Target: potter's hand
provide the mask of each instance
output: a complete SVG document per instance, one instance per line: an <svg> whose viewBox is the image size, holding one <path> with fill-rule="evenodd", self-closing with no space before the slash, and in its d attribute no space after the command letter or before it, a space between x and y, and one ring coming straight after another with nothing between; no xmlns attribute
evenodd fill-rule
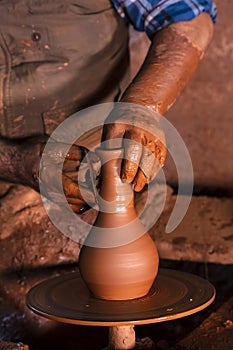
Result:
<svg viewBox="0 0 233 350"><path fill-rule="evenodd" d="M122 165L121 177L131 183L134 190L138 192L155 177L161 167L164 163L166 155L166 150L163 133L154 115L155 113L144 107L130 104L119 104L110 114L105 123L103 131L102 141L105 141L105 147L110 148L124 147L124 158Z"/></svg>
<svg viewBox="0 0 233 350"><path fill-rule="evenodd" d="M210 16L206 13L201 13L200 15L189 21L173 23L168 27L157 32L152 39L151 45L145 60L140 70L135 78L123 94L121 101L144 106L163 115L172 105L185 87L204 55L213 34L213 24ZM153 125L153 116L150 122L152 127L152 132L147 133L148 127L148 119L144 124L143 114L131 111L129 116L125 119L130 120L130 125L125 124L124 112L114 118L111 114L107 121L113 123L104 126L103 140L110 140L115 137L126 138L137 141L139 145L146 145L159 161L160 165L164 162L166 152L164 147L156 136L156 126ZM126 154L130 160L124 162L122 176L133 183L135 190L138 191L158 172L154 168L154 164L151 155L147 158L147 150L143 151L141 147L137 147L129 146L126 150ZM139 125L145 125L145 127L138 128L133 121L139 121ZM135 160L141 166L141 170L131 161Z"/></svg>
<svg viewBox="0 0 233 350"><path fill-rule="evenodd" d="M43 195L44 195L53 201L61 205L64 203L64 197L60 187L61 182L62 183L64 194L69 205L73 211L79 214L90 208L85 201L94 204L95 200L93 192L90 190L88 166L84 163L80 169L81 162L88 151L86 148L80 146L72 145L67 152L67 145L54 142L54 144L49 142L49 147L45 149L41 160L40 175L40 189ZM61 168L63 174L59 175ZM58 177L61 175L62 179ZM93 153L91 157L94 157ZM80 190L81 186L83 190Z"/></svg>
<svg viewBox="0 0 233 350"><path fill-rule="evenodd" d="M86 203L82 197L79 186L77 182L77 176L80 163L87 150L82 147L72 146L66 156L64 152L67 145L60 143L50 143L49 152L43 154L47 139L45 138L36 138L13 141L8 139L0 138L0 179L10 182L29 186L37 191L41 191L43 195L59 204L62 204L62 189L59 185L59 176L64 190L65 195L69 204L76 213L83 212L87 207ZM85 193L90 202L94 201L94 197L92 192L87 188L83 188ZM83 183L87 183L88 171L82 172L82 179ZM59 175L58 168L62 168L62 173ZM40 167L41 155L43 159ZM40 170L40 180L39 177L39 168ZM64 165L62 165L64 160Z"/></svg>

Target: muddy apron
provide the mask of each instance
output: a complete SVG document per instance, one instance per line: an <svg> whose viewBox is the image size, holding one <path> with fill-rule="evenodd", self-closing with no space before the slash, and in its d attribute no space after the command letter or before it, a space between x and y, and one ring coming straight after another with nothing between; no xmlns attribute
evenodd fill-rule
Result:
<svg viewBox="0 0 233 350"><path fill-rule="evenodd" d="M102 101L111 100L120 94L119 83L127 70L128 60L128 33L127 26L112 7L109 0L3 0L0 4L0 135L9 138L22 138L36 135L49 134L68 116L78 110Z"/></svg>

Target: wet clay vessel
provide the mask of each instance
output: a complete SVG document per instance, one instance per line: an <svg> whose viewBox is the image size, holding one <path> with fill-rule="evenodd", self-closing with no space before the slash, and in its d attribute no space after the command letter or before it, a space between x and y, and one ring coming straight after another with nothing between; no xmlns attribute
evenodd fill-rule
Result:
<svg viewBox="0 0 233 350"><path fill-rule="evenodd" d="M90 291L98 298L109 300L124 300L138 298L146 295L149 291L157 274L159 261L157 250L155 244L140 222L134 209L133 192L130 185L120 179L120 173L123 151L122 149L112 150L103 150L99 149L97 152L101 159L102 165L102 176L100 194L98 202L100 211L96 221L87 238L81 250L79 260L80 272L83 279Z"/></svg>

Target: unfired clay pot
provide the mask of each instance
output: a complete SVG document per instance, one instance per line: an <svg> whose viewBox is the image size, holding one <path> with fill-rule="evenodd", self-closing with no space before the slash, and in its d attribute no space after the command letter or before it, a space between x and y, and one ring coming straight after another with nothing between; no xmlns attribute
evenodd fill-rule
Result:
<svg viewBox="0 0 233 350"><path fill-rule="evenodd" d="M89 289L96 297L109 300L124 300L142 297L148 293L157 274L159 260L157 250L155 244L140 222L134 209L133 194L130 184L121 181L120 177L121 159L123 152L121 149L113 150L103 150L99 149L97 152L102 161L102 175L100 195L104 201L100 200L99 205L100 211L94 226L90 232L84 245L81 250L79 259L80 272L82 277Z"/></svg>

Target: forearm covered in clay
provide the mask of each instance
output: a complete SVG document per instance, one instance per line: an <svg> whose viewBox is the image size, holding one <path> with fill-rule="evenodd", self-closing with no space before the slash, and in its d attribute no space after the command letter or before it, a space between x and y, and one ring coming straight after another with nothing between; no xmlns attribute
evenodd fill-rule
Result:
<svg viewBox="0 0 233 350"><path fill-rule="evenodd" d="M171 107L188 82L195 71L200 61L203 57L206 49L212 37L213 31L213 24L210 17L207 13L203 13L190 21L175 23L157 33L154 37L150 48L144 63L137 76L125 92L121 100L136 103L147 106L163 115Z"/></svg>

